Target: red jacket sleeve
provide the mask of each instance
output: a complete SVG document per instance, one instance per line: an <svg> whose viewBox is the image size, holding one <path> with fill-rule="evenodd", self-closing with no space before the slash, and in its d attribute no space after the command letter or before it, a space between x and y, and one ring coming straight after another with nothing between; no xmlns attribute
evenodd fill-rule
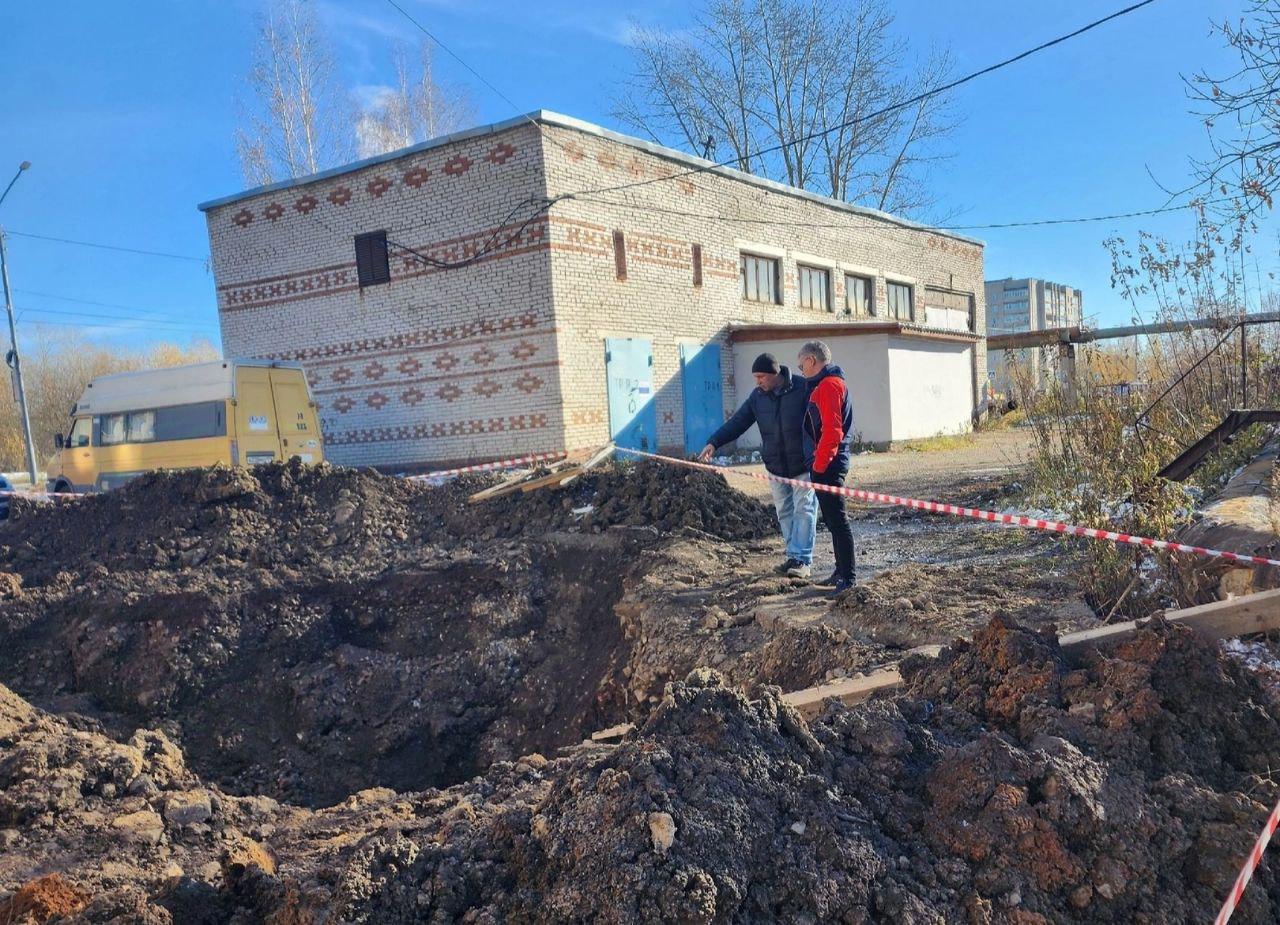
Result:
<svg viewBox="0 0 1280 925"><path fill-rule="evenodd" d="M837 454L840 443L844 436L843 425L843 406L846 393L846 384L836 377L828 377L821 381L811 396L811 403L816 406L821 420L822 430L820 439L815 449L813 471L820 474L824 473Z"/></svg>

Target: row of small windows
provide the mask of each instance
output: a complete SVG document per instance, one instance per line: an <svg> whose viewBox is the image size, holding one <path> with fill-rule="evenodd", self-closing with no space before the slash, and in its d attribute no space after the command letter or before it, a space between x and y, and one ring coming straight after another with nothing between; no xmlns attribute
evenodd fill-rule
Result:
<svg viewBox="0 0 1280 925"><path fill-rule="evenodd" d="M743 253L739 256L743 299L780 305L780 261L776 258ZM834 312L830 270L798 263L799 301L801 307ZM850 273L845 275L844 313L876 317L880 313L875 303L875 283L872 278ZM887 280L885 317L909 321L913 319L913 286Z"/></svg>
<svg viewBox="0 0 1280 925"><path fill-rule="evenodd" d="M743 299L781 305L780 262L775 258L743 253L739 256ZM388 244L385 230L355 236L355 246L358 280L361 288L390 281ZM830 270L798 264L801 307L833 312ZM845 274L844 313L871 316L879 315L874 297L874 279L854 274ZM885 317L910 321L913 317L913 287L907 284L887 281ZM615 271L618 280L626 280L627 272L625 238L621 232L614 232ZM702 284L701 246L693 245L694 286Z"/></svg>

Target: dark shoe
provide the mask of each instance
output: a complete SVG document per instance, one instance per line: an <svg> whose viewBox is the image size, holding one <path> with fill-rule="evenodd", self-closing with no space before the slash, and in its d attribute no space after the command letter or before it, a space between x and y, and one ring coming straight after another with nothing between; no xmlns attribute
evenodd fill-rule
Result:
<svg viewBox="0 0 1280 925"><path fill-rule="evenodd" d="M815 585L821 587L830 587L835 585L839 579L838 573L834 572L824 580L814 582Z"/></svg>
<svg viewBox="0 0 1280 925"><path fill-rule="evenodd" d="M845 592L851 590L855 585L854 579L849 578L837 578L828 596L834 598L839 596Z"/></svg>
<svg viewBox="0 0 1280 925"><path fill-rule="evenodd" d="M775 567L774 571L779 574L787 574L793 568L801 564L799 561L791 558L787 558L779 565Z"/></svg>

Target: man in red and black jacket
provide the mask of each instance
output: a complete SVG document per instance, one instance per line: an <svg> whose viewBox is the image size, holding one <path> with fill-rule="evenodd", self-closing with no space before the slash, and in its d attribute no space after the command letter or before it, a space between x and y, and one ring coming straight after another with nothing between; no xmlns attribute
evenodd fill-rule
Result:
<svg viewBox="0 0 1280 925"><path fill-rule="evenodd" d="M810 393L803 424L804 449L813 484L842 485L849 470L853 421L850 395L841 368L830 364L831 354L829 347L822 341L809 341L801 347L798 359L799 368L808 381ZM817 495L823 522L832 536L836 567L830 578L824 583L834 587L833 595L853 587L855 558L852 532L842 495L818 490Z"/></svg>

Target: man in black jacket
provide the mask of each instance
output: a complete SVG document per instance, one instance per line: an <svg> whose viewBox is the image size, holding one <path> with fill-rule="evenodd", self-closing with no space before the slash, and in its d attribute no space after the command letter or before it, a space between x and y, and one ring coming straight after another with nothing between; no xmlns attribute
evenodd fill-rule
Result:
<svg viewBox="0 0 1280 925"><path fill-rule="evenodd" d="M754 424L758 426L762 442L761 454L767 471L772 474L808 482L810 477L804 449L803 422L809 400L806 379L792 375L788 367L779 365L774 355L763 353L753 362L752 371L757 386L734 415L710 437L699 458L708 462L718 448L738 438ZM810 577L818 506L814 489L793 485L770 483L785 546L785 560L777 570L797 579Z"/></svg>

